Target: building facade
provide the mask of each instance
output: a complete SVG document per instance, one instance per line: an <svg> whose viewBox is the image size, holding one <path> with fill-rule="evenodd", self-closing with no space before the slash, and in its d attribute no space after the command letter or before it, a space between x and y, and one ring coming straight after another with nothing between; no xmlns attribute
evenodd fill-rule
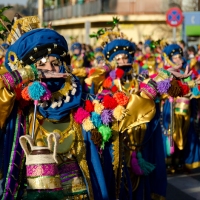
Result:
<svg viewBox="0 0 200 200"><path fill-rule="evenodd" d="M69 42L69 37L77 37L78 41L85 43L95 45L95 39L91 39L88 35L94 32L97 32L98 29L108 26L107 22L112 21L112 17L117 16L120 20L120 26L119 26L124 33L135 42L144 41L146 37L150 37L155 40L165 38L172 41L172 28L166 24L166 12L170 6L170 0L155 0L151 1L147 0L67 0L54 0L52 5L48 8L44 8L43 16L43 20L45 24L51 21L54 29L61 33ZM180 35L181 26L177 30L177 40L180 39Z"/></svg>

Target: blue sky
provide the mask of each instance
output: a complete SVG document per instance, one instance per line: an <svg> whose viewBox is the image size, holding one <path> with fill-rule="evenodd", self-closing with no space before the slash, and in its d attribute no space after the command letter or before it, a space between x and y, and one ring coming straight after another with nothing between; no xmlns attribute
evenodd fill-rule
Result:
<svg viewBox="0 0 200 200"><path fill-rule="evenodd" d="M27 1L28 0L0 0L0 4L5 4L3 5L12 4L19 4L26 5Z"/></svg>

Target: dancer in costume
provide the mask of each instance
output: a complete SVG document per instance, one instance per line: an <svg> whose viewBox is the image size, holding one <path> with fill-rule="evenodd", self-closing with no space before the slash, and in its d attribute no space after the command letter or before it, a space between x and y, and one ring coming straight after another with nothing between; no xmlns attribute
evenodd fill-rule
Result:
<svg viewBox="0 0 200 200"><path fill-rule="evenodd" d="M162 112L161 119L161 124L163 132L164 145L166 154L167 171L170 173L183 172L185 164L185 153L188 154L188 148L186 151L186 144L189 145L188 134L190 127L191 116L190 99L190 90L194 91L196 87L195 85L200 83L197 79L195 83L191 79L192 71L188 72L189 66L185 66L187 65L186 59L183 56L183 52L180 46L176 44L172 44L167 46L163 49L164 60L166 69L173 74L174 77L178 78L182 77L181 81L173 82L182 89L176 92L175 98L168 97L162 100L161 107Z"/></svg>
<svg viewBox="0 0 200 200"><path fill-rule="evenodd" d="M124 142L120 142L120 147L118 152L120 161L119 168L121 163L123 167L122 180L117 180L123 182L119 188L119 195L122 200L124 197L132 199L154 199L158 197L160 198L164 198L166 191L166 177L164 165L164 153L159 150L159 154L157 150L163 147L161 143L160 145L161 137L159 133L160 129L158 122L159 117L159 112L156 112L156 106L154 102L156 95L156 90L155 81L147 79L146 83L143 82L145 76L139 76L139 81L135 80L134 73L132 66L135 49L133 44L126 38L121 37L120 39L112 39L104 48L104 54L110 62L116 63L115 70L110 72L110 77L114 71L122 70L124 73L120 80L121 81L113 80L113 81L119 90L125 92L130 98L126 108L128 112L125 119L120 123L119 128L120 132L119 140ZM149 103L153 103L155 115L147 117L149 123L145 123L139 116L144 116L143 110L146 113L149 108L150 110ZM163 174L159 178L157 174ZM113 143L114 144L117 142L117 138ZM151 148L151 157L149 153ZM142 161L145 165L141 165ZM147 107L143 108L145 104Z"/></svg>
<svg viewBox="0 0 200 200"><path fill-rule="evenodd" d="M63 36L50 29L39 28L39 21L37 17L31 16L18 19L14 22L13 27L8 37L8 42L11 44L7 51L5 59L5 65L8 71L1 75L1 113L1 156L1 169L3 173L3 190L2 199L6 200L17 199L72 199L76 198L81 199L99 199L93 196L93 192L98 188L92 187L90 175L86 158L86 151L81 128L73 119L73 110L80 105L82 89L78 78L73 75L68 67L69 59L67 55L68 51L68 46ZM34 91L29 88L31 82L33 84L39 80L49 89L51 96L51 100L47 101L47 98L39 102L38 111L36 115L34 138L34 146L47 147L47 137L52 132L59 134L60 139L57 149L58 171L50 165L45 165L41 166L36 163L29 167L25 177L24 172L24 154L19 143L20 136L32 133L33 113L33 102L30 98L31 93L37 96L39 90ZM13 37L15 32L21 33L19 38ZM52 172L56 176L51 176ZM45 166L50 168L46 170ZM28 188L26 186L27 182Z"/></svg>
<svg viewBox="0 0 200 200"><path fill-rule="evenodd" d="M162 138L160 133L159 118L159 113L156 113L156 107L154 101L157 94L155 82L152 80L146 80L146 83L141 84L139 89L138 81L135 77L135 73L132 65L134 57L134 53L136 49L134 44L122 33L118 30L107 30L99 37L98 44L102 45L104 56L111 65L110 71L101 85L102 90L88 98L83 106L84 110L90 113L89 120L87 117L83 122L83 128L86 132L91 130L91 141L96 147L94 151L97 151L102 164L106 185L108 191L109 199L149 199L164 198L166 194L166 176L164 154L162 143ZM148 77L140 76L139 83Z"/></svg>
<svg viewBox="0 0 200 200"><path fill-rule="evenodd" d="M82 51L82 47L81 43L77 42L74 42L71 47L71 53L72 51L71 60L71 64L73 71L72 73L79 78L79 79L82 85L84 82L84 80L88 73L91 66L85 51L83 53Z"/></svg>

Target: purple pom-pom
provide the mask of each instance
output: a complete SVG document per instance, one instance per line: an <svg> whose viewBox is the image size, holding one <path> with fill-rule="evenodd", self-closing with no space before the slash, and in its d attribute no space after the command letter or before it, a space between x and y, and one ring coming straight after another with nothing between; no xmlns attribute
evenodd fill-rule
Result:
<svg viewBox="0 0 200 200"><path fill-rule="evenodd" d="M157 89L160 94L162 94L167 93L167 92L170 87L171 86L170 81L171 80L167 79L159 82L157 82Z"/></svg>
<svg viewBox="0 0 200 200"><path fill-rule="evenodd" d="M112 79L112 80L116 79L116 71L114 70L112 70L109 74Z"/></svg>
<svg viewBox="0 0 200 200"><path fill-rule="evenodd" d="M108 125L112 120L112 112L113 111L107 109L103 110L103 111L101 115L101 119L103 123L103 124Z"/></svg>
<svg viewBox="0 0 200 200"><path fill-rule="evenodd" d="M144 75L149 75L149 71L148 70L144 70L140 73Z"/></svg>

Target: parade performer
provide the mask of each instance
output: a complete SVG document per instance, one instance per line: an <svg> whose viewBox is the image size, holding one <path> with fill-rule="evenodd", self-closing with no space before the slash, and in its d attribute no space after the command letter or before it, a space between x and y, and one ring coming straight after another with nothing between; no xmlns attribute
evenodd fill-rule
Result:
<svg viewBox="0 0 200 200"><path fill-rule="evenodd" d="M86 57L86 52L83 52L82 49L82 44L78 42L74 42L71 47L71 66L73 70L73 74L78 77L82 85L84 83L84 79L85 79L89 71L89 68L91 68L90 61L89 62L87 55Z"/></svg>
<svg viewBox="0 0 200 200"><path fill-rule="evenodd" d="M3 190L2 199L6 200L17 199L59 199L67 198L72 199L76 198L81 199L95 199L92 192L97 189L91 185L91 180L86 157L86 151L83 137L80 125L75 122L73 116L73 109L77 108L80 104L82 91L80 82L71 72L67 64L69 63L68 50L68 46L63 36L51 29L39 28L39 21L37 17L33 16L16 19L8 37L8 42L11 44L7 51L5 59L5 65L8 71L1 75L1 113L0 111L1 119L1 169L3 176ZM56 159L58 163L57 167L52 163L47 163L43 165L39 165L37 160L32 160L32 165L28 165L29 154L26 158L26 176L24 176L25 163L23 151L19 143L19 138L32 132L34 126L34 146L43 148L47 146L50 133L54 132L59 135L59 141L57 151ZM37 96L45 90L49 91L47 97L39 100L38 109L35 121L33 114L33 105L32 96ZM36 84L40 84L40 90L33 89ZM47 162L48 155L39 161ZM20 33L20 37L15 37L14 31ZM43 154L48 153L46 149L45 152L39 151ZM101 188L101 183L97 188ZM26 149L25 153L29 152Z"/></svg>
<svg viewBox="0 0 200 200"><path fill-rule="evenodd" d="M148 79L146 83L141 83L140 88L138 83L143 82L146 76L139 76L137 81L132 64L134 60L134 54L136 49L134 44L119 30L109 29L104 32L99 36L97 44L103 48L104 56L111 65L110 71L101 85L103 89L94 95L88 96L87 102L84 106L85 111L89 109L89 102L95 106L90 112L90 119L94 126L90 128L92 134L91 143L94 143L100 159L105 177L106 186L108 190L109 199L153 199L164 198L166 194L166 176L164 154L162 143L162 137L159 123L159 112L156 112L156 106L154 101L157 94L155 82ZM100 137L102 130L102 126L110 127L107 131L107 136ZM83 130L88 131L84 126L83 125ZM138 87L135 91L136 86Z"/></svg>
<svg viewBox="0 0 200 200"><path fill-rule="evenodd" d="M182 88L182 92L179 92L175 98L170 97L170 95L164 100L161 101L161 122L162 130L163 134L164 144L166 155L167 171L170 173L183 172L185 165L185 154L188 155L188 151L190 151L187 146L191 144L188 139L188 135L191 123L191 103L190 99L191 91L195 90L199 81L197 80L191 80L192 71L189 72L189 66L185 66L187 65L186 59L183 56L183 52L180 46L176 44L172 44L167 46L163 49L163 53L165 65L164 68L173 74L173 76L177 78L181 78L182 81L177 81L178 85Z"/></svg>

